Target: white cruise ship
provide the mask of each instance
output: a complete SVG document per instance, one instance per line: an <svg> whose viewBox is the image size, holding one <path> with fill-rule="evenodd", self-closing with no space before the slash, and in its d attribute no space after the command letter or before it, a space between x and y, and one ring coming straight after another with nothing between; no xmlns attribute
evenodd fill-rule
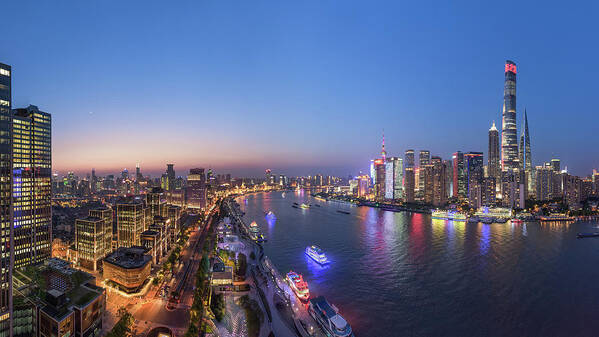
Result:
<svg viewBox="0 0 599 337"><path fill-rule="evenodd" d="M320 264L325 264L329 262L329 261L324 252L318 247L314 245L306 247L305 252L305 253L315 261Z"/></svg>
<svg viewBox="0 0 599 337"><path fill-rule="evenodd" d="M336 307L332 306L323 296L320 296L310 300L308 311L311 315L328 335L334 337L354 337L351 327L343 317L339 313Z"/></svg>

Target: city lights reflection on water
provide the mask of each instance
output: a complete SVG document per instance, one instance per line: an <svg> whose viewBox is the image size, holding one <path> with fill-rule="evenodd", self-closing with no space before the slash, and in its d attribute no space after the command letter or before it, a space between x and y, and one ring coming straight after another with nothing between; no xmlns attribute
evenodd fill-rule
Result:
<svg viewBox="0 0 599 337"><path fill-rule="evenodd" d="M587 267L599 263L598 240L576 240L576 233L594 231L595 224L585 223L565 224L561 223L489 224L433 220L427 214L397 213L366 207L353 207L337 202L323 202L310 197L309 192L297 191L282 197L282 192L262 193L247 196L247 204L242 203L246 221L257 221L262 230L270 234L264 246L265 252L282 273L293 270L303 274L313 296L323 295L340 309L341 314L349 321L357 336L389 336L389 331L404 331L408 335L440 335L449 336L482 335L500 336L511 335L593 335L599 327L599 322L587 319L589 314L599 312L599 300L590 294L599 292L599 269ZM323 249L331 263L322 267L304 253L306 246L313 244ZM321 205L307 209L292 208L293 202ZM263 216L269 210L276 214L276 225ZM349 215L335 212L339 209L349 211Z"/></svg>

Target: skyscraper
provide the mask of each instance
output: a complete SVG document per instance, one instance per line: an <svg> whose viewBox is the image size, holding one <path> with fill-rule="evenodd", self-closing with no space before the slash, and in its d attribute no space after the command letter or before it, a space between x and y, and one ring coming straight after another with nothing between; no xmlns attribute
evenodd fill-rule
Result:
<svg viewBox="0 0 599 337"><path fill-rule="evenodd" d="M187 178L187 196L188 200L187 205L189 208L202 209L206 207L206 179L203 168L195 168L190 170L190 172Z"/></svg>
<svg viewBox="0 0 599 337"><path fill-rule="evenodd" d="M21 267L42 262L51 256L52 228L51 183L51 115L41 111L35 106L31 105L26 108L20 109L13 109L13 130L12 134L13 154L13 220L14 228L15 268Z"/></svg>
<svg viewBox="0 0 599 337"><path fill-rule="evenodd" d="M386 162L385 169L385 199L399 199L403 197L403 159L396 157L389 157Z"/></svg>
<svg viewBox="0 0 599 337"><path fill-rule="evenodd" d="M414 168L412 167L407 167L405 170L405 181L404 185L405 195L405 201L409 203L411 203L415 201L415 175Z"/></svg>
<svg viewBox="0 0 599 337"><path fill-rule="evenodd" d="M494 121L492 126L489 130L488 141L488 176L496 179L496 181L499 179L501 170L500 165L499 134L498 130L496 127Z"/></svg>
<svg viewBox="0 0 599 337"><path fill-rule="evenodd" d="M518 144L517 135L516 112L516 75L517 69L515 63L507 59L505 66L504 99L503 105L502 122L502 151L501 155L502 161L502 170L510 170L518 168Z"/></svg>
<svg viewBox="0 0 599 337"><path fill-rule="evenodd" d="M480 207L482 203L482 180L484 176L483 171L483 154L480 152L469 152L464 155L466 178L467 190L467 194L470 205L474 207Z"/></svg>
<svg viewBox="0 0 599 337"><path fill-rule="evenodd" d="M426 185L426 176L425 167L430 164L430 151L426 150L420 150L419 155L419 169L418 190L419 198L424 198L426 199L424 194L426 188L425 183ZM432 201L432 193L431 196L429 203L433 202Z"/></svg>
<svg viewBox="0 0 599 337"><path fill-rule="evenodd" d="M405 151L405 168L414 168L415 163L414 150L412 149L410 149Z"/></svg>
<svg viewBox="0 0 599 337"><path fill-rule="evenodd" d="M174 190L175 180L176 179L175 175L174 164L167 164L167 168L166 172L167 178L167 191L171 192Z"/></svg>
<svg viewBox="0 0 599 337"><path fill-rule="evenodd" d="M460 198L465 198L467 189L466 188L466 175L464 169L464 154L460 151L458 151L453 154L452 160L453 158L453 197Z"/></svg>
<svg viewBox="0 0 599 337"><path fill-rule="evenodd" d="M446 169L444 164L441 158L437 156L433 156L431 159L431 163L433 172L432 177L433 193L432 204L435 206L442 206L446 204L447 200Z"/></svg>
<svg viewBox="0 0 599 337"><path fill-rule="evenodd" d="M520 139L519 156L520 166L523 170L528 171L532 170L531 149L529 131L528 126L527 113L525 108L524 121L522 131Z"/></svg>
<svg viewBox="0 0 599 337"><path fill-rule="evenodd" d="M11 67L7 65L0 63L0 227L1 225L0 237L0 333L4 335L12 335L12 272L14 264L13 235L13 214L12 191L12 149L11 144L12 140L11 133L12 128L11 95Z"/></svg>

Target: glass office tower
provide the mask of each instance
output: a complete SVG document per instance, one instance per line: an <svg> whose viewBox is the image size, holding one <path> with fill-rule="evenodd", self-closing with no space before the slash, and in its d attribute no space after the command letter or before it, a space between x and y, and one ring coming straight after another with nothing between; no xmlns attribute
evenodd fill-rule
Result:
<svg viewBox="0 0 599 337"><path fill-rule="evenodd" d="M13 208L14 240L14 262L15 268L41 263L51 256L51 223L52 219L51 196L51 115L41 111L35 106L31 105L26 108L13 110L12 146L13 150Z"/></svg>
<svg viewBox="0 0 599 337"><path fill-rule="evenodd" d="M518 143L517 136L516 113L516 64L508 59L505 64L504 100L503 106L502 125L502 169L503 171L516 169L519 168L518 157Z"/></svg>
<svg viewBox="0 0 599 337"><path fill-rule="evenodd" d="M11 327L12 313L12 271L14 264L13 244L12 243L13 235L12 216L13 210L11 194L12 192L12 169L11 125L12 121L11 114L11 67L7 65L0 63L0 224L1 228L0 235L0 249L1 253L0 260L0 336L8 336L12 335Z"/></svg>

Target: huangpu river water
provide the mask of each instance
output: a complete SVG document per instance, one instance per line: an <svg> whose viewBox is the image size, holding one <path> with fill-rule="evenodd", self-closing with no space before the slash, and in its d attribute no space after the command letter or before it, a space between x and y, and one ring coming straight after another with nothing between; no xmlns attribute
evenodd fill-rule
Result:
<svg viewBox="0 0 599 337"><path fill-rule="evenodd" d="M323 295L340 309L341 313L350 323L358 337L379 336L599 336L599 238L577 239L576 233L599 231L594 223L552 224L527 223L522 225L502 224L473 224L433 220L427 215L412 213L397 213L366 207L357 207L337 202L321 202L302 192L272 192L249 195L237 199L245 213L245 221L257 221L268 240L264 245L265 252L283 274L292 269L303 274L313 295ZM312 243L320 246L333 262L329 266L321 267L306 257L303 250ZM291 207L294 202L318 205L306 210ZM275 212L276 221L267 221L264 214L269 211ZM336 212L340 210L350 211L349 215Z"/></svg>

